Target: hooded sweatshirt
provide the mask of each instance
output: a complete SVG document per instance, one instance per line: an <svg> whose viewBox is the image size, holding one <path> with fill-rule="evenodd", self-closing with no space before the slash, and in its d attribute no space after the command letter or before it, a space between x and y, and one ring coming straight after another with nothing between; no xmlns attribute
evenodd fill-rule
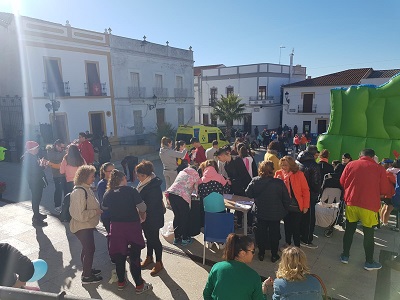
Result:
<svg viewBox="0 0 400 300"><path fill-rule="evenodd" d="M197 171L190 167L187 167L179 173L177 177L174 182L167 191L172 194L179 196L191 205L191 196L192 192L197 193L197 189L198 185L201 181L199 175Z"/></svg>
<svg viewBox="0 0 400 300"><path fill-rule="evenodd" d="M201 179L202 181L202 183L207 183L211 181L216 181L223 185L224 186L226 185L228 181L220 174L218 173L217 172L214 167L210 166L209 166L207 167L206 167L203 173L203 175Z"/></svg>
<svg viewBox="0 0 400 300"><path fill-rule="evenodd" d="M163 170L172 171L176 171L177 167L177 164L176 159L179 158L183 159L185 156L187 151L185 148L182 152L174 150L170 148L165 147L161 147L163 148L160 148L159 155L161 160L163 164Z"/></svg>

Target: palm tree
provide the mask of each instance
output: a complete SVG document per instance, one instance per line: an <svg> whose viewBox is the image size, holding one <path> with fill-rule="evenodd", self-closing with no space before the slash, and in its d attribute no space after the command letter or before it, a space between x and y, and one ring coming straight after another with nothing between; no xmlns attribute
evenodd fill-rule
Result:
<svg viewBox="0 0 400 300"><path fill-rule="evenodd" d="M226 127L226 137L229 142L231 135L231 129L233 125L233 121L240 121L244 118L245 114L245 104L240 103L242 99L237 96L239 95L229 94L226 98L221 94L221 99L216 101L212 115L214 117L218 117L221 121L225 123Z"/></svg>

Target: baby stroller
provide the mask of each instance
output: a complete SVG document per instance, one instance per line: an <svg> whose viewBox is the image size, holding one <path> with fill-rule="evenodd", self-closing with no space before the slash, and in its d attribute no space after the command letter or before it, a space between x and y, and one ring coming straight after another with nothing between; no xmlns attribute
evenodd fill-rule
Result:
<svg viewBox="0 0 400 300"><path fill-rule="evenodd" d="M343 192L341 187L339 178L334 174L330 173L325 175L323 183L321 189L321 193L319 198L319 202L316 204L315 209L316 225L325 228L324 235L329 238L333 235L333 229L336 224L343 225L343 208L344 210Z"/></svg>

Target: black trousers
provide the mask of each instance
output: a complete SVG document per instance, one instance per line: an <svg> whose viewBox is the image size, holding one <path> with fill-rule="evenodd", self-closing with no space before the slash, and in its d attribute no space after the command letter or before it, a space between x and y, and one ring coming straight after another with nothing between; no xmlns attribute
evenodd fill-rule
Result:
<svg viewBox="0 0 400 300"><path fill-rule="evenodd" d="M302 217L302 213L300 212L290 212L285 216L284 220L285 240L287 244L291 245L292 238L293 236L294 245L298 247L300 247L300 225Z"/></svg>
<svg viewBox="0 0 400 300"><path fill-rule="evenodd" d="M366 262L371 263L373 262L374 246L374 228L370 228L366 227L363 226L363 230L364 236L363 244L366 258ZM353 239L354 234L357 227L357 222L350 222L346 220L346 227L345 232L343 238L343 255L349 257L349 254Z"/></svg>
<svg viewBox="0 0 400 300"><path fill-rule="evenodd" d="M135 245L131 245L130 251L128 257L129 255L130 261L130 271L133 278L136 286L143 284L143 280L141 275L140 256L141 249ZM125 281L126 259L127 255L118 254L113 256L114 259L116 264L116 272L118 277L118 281L121 283Z"/></svg>
<svg viewBox="0 0 400 300"><path fill-rule="evenodd" d="M257 224L256 239L259 250L259 254L264 255L265 253L265 246L268 242L267 239L269 239L269 243L271 248L271 252L272 256L278 255L278 251L280 236L280 221L272 221L257 219Z"/></svg>
<svg viewBox="0 0 400 300"><path fill-rule="evenodd" d="M90 277L92 273L92 269L93 261L95 250L94 233L94 229L92 228L88 228L90 229L83 229L76 232L75 234L81 243L82 247L81 256L81 260L83 268L82 276L86 277Z"/></svg>
<svg viewBox="0 0 400 300"><path fill-rule="evenodd" d="M110 225L111 219L108 217L101 217L101 220L105 229L106 229L107 234L110 234Z"/></svg>
<svg viewBox="0 0 400 300"><path fill-rule="evenodd" d="M147 242L147 256L153 256L153 252L155 252L156 259L157 263L162 261L162 245L160 239L159 233L159 229L158 228L154 228L146 224L146 222L142 224L143 231Z"/></svg>
<svg viewBox="0 0 400 300"><path fill-rule="evenodd" d="M310 207L306 214L302 214L301 223L300 227L301 241L307 244L308 244L312 243L313 239L313 235L315 227L316 218L315 217L315 208L316 200L311 199L310 203Z"/></svg>
<svg viewBox="0 0 400 300"><path fill-rule="evenodd" d="M188 203L181 197L173 194L169 194L169 199L172 209L174 213L174 218L173 225L175 229L175 238L179 239L183 239L185 240L189 238L189 223L190 217L189 219L190 208Z"/></svg>
<svg viewBox="0 0 400 300"><path fill-rule="evenodd" d="M40 203L42 198L43 190L43 185L33 184L29 186L31 191L32 197L32 204L33 218L36 219L38 218L40 213L39 210Z"/></svg>
<svg viewBox="0 0 400 300"><path fill-rule="evenodd" d="M249 210L247 213L247 224L250 228L253 224L253 214L252 210ZM243 223L243 212L239 211L235 211L235 213L237 217L237 224L241 226Z"/></svg>
<svg viewBox="0 0 400 300"><path fill-rule="evenodd" d="M53 177L54 185L55 185L54 198L54 203L55 207L60 207L62 203L63 197L66 193L65 194L66 186L66 180L64 176L60 177Z"/></svg>
<svg viewBox="0 0 400 300"><path fill-rule="evenodd" d="M129 177L129 181L133 182L136 179L135 168L138 163L138 158L134 156L126 156L121 162L124 172L127 177Z"/></svg>

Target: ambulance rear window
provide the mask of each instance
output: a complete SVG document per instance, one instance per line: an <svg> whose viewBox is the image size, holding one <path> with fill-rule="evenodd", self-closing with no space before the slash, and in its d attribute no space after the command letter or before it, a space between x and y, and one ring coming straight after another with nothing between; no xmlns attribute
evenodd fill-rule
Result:
<svg viewBox="0 0 400 300"><path fill-rule="evenodd" d="M208 133L208 143L211 143L215 140L217 140L217 133Z"/></svg>
<svg viewBox="0 0 400 300"><path fill-rule="evenodd" d="M183 140L188 146L190 143L190 139L191 141L192 136L191 134L177 133L176 138L177 141Z"/></svg>

